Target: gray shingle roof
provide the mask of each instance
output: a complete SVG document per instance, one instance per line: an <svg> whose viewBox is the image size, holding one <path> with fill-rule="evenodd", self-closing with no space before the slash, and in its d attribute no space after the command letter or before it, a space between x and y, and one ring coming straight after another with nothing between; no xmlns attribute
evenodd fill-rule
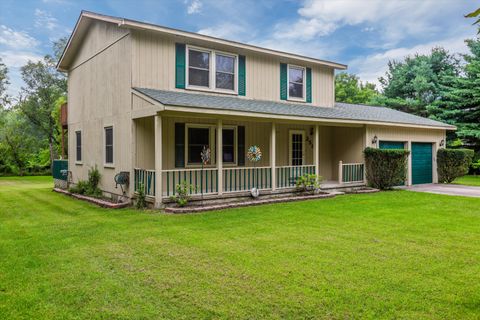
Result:
<svg viewBox="0 0 480 320"><path fill-rule="evenodd" d="M187 107L216 109L288 116L345 120L369 121L374 122L386 122L403 124L442 127L448 129L452 129L455 127L440 122L384 107L371 106L342 103L336 103L334 107L324 107L308 105L302 105L290 103L283 103L261 100L255 100L229 96L223 96L194 93L189 93L178 91L159 90L142 88L133 88L137 91L153 99L164 105Z"/></svg>

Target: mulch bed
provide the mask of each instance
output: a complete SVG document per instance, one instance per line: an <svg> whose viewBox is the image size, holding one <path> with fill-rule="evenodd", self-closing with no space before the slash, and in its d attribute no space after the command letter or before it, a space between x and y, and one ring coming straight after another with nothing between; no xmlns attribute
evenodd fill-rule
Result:
<svg viewBox="0 0 480 320"><path fill-rule="evenodd" d="M200 206L182 207L166 207L164 212L173 213L191 213L208 211L242 207L265 204L270 204L284 202L302 201L306 200L326 198L331 198L335 197L338 193L321 193L323 194L311 195L304 195L283 197L255 200L249 200L240 202L230 203L226 203L211 205Z"/></svg>
<svg viewBox="0 0 480 320"><path fill-rule="evenodd" d="M95 198L83 195L76 194L69 192L69 191L57 188L53 188L53 191L67 195L77 199L89 202L97 205L101 207L106 208L115 209L124 208L130 205L130 202L119 203L115 203L104 199Z"/></svg>

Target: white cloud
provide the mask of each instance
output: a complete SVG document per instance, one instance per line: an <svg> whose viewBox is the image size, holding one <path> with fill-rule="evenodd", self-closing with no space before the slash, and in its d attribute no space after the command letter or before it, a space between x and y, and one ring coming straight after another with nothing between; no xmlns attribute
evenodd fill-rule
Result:
<svg viewBox="0 0 480 320"><path fill-rule="evenodd" d="M438 21L447 16L455 8L459 5L456 1L444 0L424 0L420 1L414 0L395 1L375 0L337 0L333 1L325 0L307 0L298 11L299 16L296 21L284 22L277 25L274 36L278 39L284 39L293 38L307 40L320 36L326 36L343 26L360 26L364 28L374 28L379 31L380 40L386 46L393 46L406 37L423 35L439 31Z"/></svg>
<svg viewBox="0 0 480 320"><path fill-rule="evenodd" d="M199 13L201 9L202 5L202 2L199 0L193 0L188 4L187 8L187 12L188 14L192 14Z"/></svg>
<svg viewBox="0 0 480 320"><path fill-rule="evenodd" d="M25 32L20 31L16 31L4 25L0 25L0 43L11 48L17 49L28 48L36 47L39 43L36 39L32 37Z"/></svg>
<svg viewBox="0 0 480 320"><path fill-rule="evenodd" d="M66 0L42 0L43 3L48 4L54 4L59 5L70 4L70 2Z"/></svg>
<svg viewBox="0 0 480 320"><path fill-rule="evenodd" d="M412 47L403 47L387 50L383 52L369 55L365 57L359 57L350 61L348 66L352 68L350 72L356 73L362 81L366 81L374 83L378 86L379 85L378 78L385 75L388 68L388 61L395 60L399 61L404 59L407 56L417 54L426 54L430 53L432 48L437 47L443 47L451 53L467 53L468 49L464 41L464 39L468 38L468 35L463 36L457 36L414 46Z"/></svg>
<svg viewBox="0 0 480 320"><path fill-rule="evenodd" d="M43 10L37 8L36 10L35 8L35 24L34 22L35 27L39 28L43 28L47 29L51 31L57 28L58 26L58 20L55 18L49 13Z"/></svg>
<svg viewBox="0 0 480 320"><path fill-rule="evenodd" d="M0 57L5 64L9 69L12 68L18 68L26 64L29 60L32 61L36 62L42 60L43 58L42 56L32 52L26 51L7 51L9 50L0 52Z"/></svg>

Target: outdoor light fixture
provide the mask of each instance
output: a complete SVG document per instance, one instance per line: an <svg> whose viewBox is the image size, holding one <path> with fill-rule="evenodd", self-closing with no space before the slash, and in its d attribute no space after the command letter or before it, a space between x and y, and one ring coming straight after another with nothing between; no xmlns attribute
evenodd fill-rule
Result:
<svg viewBox="0 0 480 320"><path fill-rule="evenodd" d="M376 144L378 140L378 137L375 135L372 140L372 144Z"/></svg>
<svg viewBox="0 0 480 320"><path fill-rule="evenodd" d="M439 146L442 147L445 145L445 141L443 138L440 142Z"/></svg>

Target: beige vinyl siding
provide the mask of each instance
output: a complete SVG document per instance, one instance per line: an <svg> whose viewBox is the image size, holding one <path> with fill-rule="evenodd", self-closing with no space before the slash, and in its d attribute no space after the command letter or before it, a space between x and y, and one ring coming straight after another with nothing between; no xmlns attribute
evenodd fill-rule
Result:
<svg viewBox="0 0 480 320"><path fill-rule="evenodd" d="M103 190L114 193L121 193L119 189L115 189L114 178L115 174L121 171L132 172L131 139L131 122L130 63L130 37L126 36L106 49L98 52L88 51L89 55L93 54L89 60L69 71L68 84L68 109L69 141L74 142L69 144L69 154L75 154L74 132L78 130L82 130L82 165L76 165L74 156L69 158L69 168L74 182L87 179L87 171L96 164L102 175L100 186ZM99 22L94 24L84 40L84 46L92 50L102 48L99 42L110 43L117 40L118 34L114 32L108 33L103 23ZM104 130L105 126L113 126L114 148L114 168L104 168L105 156L105 143ZM128 190L130 195L132 190Z"/></svg>
<svg viewBox="0 0 480 320"><path fill-rule="evenodd" d="M188 44L237 54L246 55L246 94L245 98L250 99L268 100L281 102L280 97L280 63L289 63L312 68L312 104L329 107L334 107L334 68L316 65L305 65L298 61L288 61L275 56L250 52L245 52L220 45L210 46L197 41ZM137 32L132 32L132 86L164 90L184 90L175 88L175 41L183 41L183 39L176 39L150 32ZM220 94L213 92L207 94Z"/></svg>

